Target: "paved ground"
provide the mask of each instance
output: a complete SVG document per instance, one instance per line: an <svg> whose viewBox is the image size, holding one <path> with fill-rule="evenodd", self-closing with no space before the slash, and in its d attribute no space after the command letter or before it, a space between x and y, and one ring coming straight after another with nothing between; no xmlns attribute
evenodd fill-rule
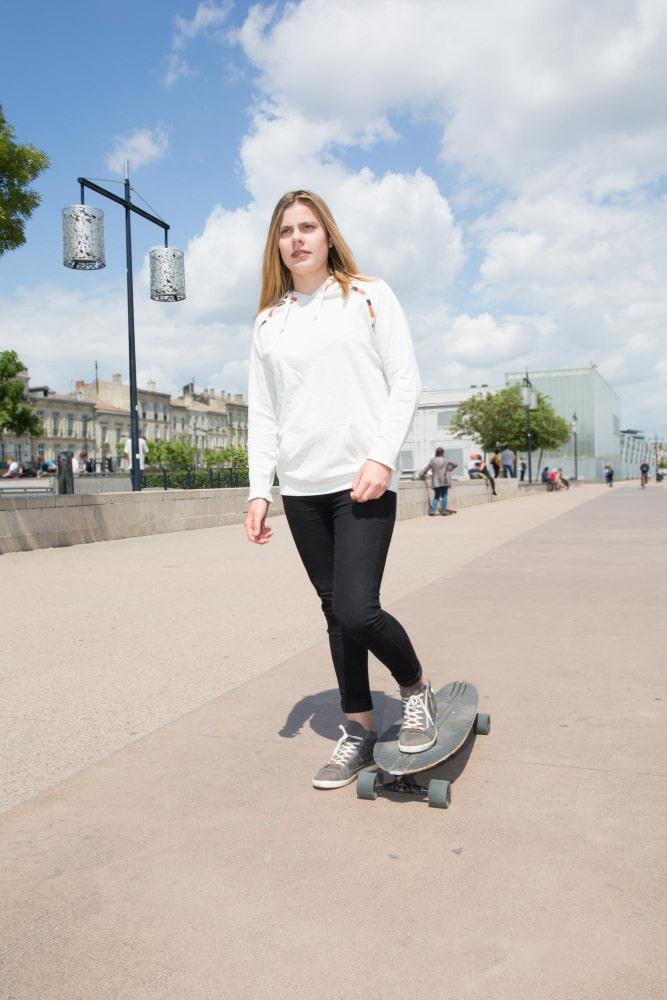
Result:
<svg viewBox="0 0 667 1000"><path fill-rule="evenodd" d="M337 734L338 711L319 608L291 546L283 518L276 518L273 543L261 550L244 543L238 527L3 556L0 583L5 631L1 682L9 756L0 839L3 865L0 996L5 1000L228 1000L446 997L452 1000L629 1000L663 998L666 989L664 829L667 817L665 715L666 491L621 485L612 490L594 487L467 510L454 517L397 524L382 600L407 627L427 668L438 683L462 676L477 683L494 726L444 772L455 780L450 810L434 810L415 800L358 801L353 786L333 793L314 792L308 782ZM383 667L373 664L378 707L388 721L397 709L396 697Z"/></svg>

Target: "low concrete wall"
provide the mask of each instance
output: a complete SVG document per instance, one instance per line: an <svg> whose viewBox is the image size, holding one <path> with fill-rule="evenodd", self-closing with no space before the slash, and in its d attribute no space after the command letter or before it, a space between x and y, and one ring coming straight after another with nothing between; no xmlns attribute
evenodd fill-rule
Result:
<svg viewBox="0 0 667 1000"><path fill-rule="evenodd" d="M54 495L5 497L0 499L0 553L12 552L211 527L242 522L245 516L247 491L247 487L234 489L181 490L104 493L89 495L58 496ZM403 481L399 488L398 519L425 516L430 492L423 481ZM463 481L450 488L449 506L456 509L493 501L486 481ZM519 485L516 480L497 480L498 501L514 498L530 489ZM282 500L276 488L271 515L283 514Z"/></svg>

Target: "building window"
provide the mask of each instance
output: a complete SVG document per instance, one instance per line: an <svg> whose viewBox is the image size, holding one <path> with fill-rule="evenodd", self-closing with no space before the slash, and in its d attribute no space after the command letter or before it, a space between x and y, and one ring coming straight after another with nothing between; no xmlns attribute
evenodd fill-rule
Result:
<svg viewBox="0 0 667 1000"><path fill-rule="evenodd" d="M450 426L456 411L452 409L439 411L437 417L437 424L438 428L447 428Z"/></svg>
<svg viewBox="0 0 667 1000"><path fill-rule="evenodd" d="M414 459L412 450L402 450L400 453L399 466L402 473L410 473L414 472Z"/></svg>
<svg viewBox="0 0 667 1000"><path fill-rule="evenodd" d="M44 458L45 452L45 444L43 443L38 443L38 456L41 462Z"/></svg>
<svg viewBox="0 0 667 1000"><path fill-rule="evenodd" d="M74 428L74 416L71 414L67 414L67 435L72 436L75 434Z"/></svg>
<svg viewBox="0 0 667 1000"><path fill-rule="evenodd" d="M464 464L464 454L463 449L458 448L452 448L454 449L447 448L445 452L445 458L449 461L454 463L458 468L459 474L463 473L464 469L463 462Z"/></svg>
<svg viewBox="0 0 667 1000"><path fill-rule="evenodd" d="M81 419L82 423L82 435L85 441L88 436L89 416L83 415Z"/></svg>
<svg viewBox="0 0 667 1000"><path fill-rule="evenodd" d="M60 414L56 412L52 416L53 426L53 436L57 438L60 434Z"/></svg>
<svg viewBox="0 0 667 1000"><path fill-rule="evenodd" d="M103 443L107 443L108 428L107 425L102 424L100 429L101 431L101 442Z"/></svg>
<svg viewBox="0 0 667 1000"><path fill-rule="evenodd" d="M618 416L612 414L613 428L613 433L617 436L620 432L620 421Z"/></svg>

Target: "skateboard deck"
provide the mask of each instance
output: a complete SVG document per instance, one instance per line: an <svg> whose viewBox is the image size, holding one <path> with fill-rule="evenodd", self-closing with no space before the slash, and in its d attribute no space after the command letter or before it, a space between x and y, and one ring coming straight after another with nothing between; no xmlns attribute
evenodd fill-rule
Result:
<svg viewBox="0 0 667 1000"><path fill-rule="evenodd" d="M388 774L396 776L421 772L442 763L459 750L469 734L477 715L478 693L474 686L464 681L455 681L436 691L438 738L431 749L417 753L406 753L398 750L398 737L401 724L400 719L381 734L375 746L374 758L379 767Z"/></svg>
<svg viewBox="0 0 667 1000"><path fill-rule="evenodd" d="M384 787L382 773L394 779L387 789L397 792L425 793L426 789L410 780L409 776L426 771L443 763L459 751L472 731L486 735L490 730L490 716L477 714L478 692L474 685L461 680L449 683L436 692L438 734L436 742L429 750L411 754L398 750L398 737L402 721L397 721L380 735L375 746L374 755L376 769L359 774L357 792L359 798L376 798L379 790ZM431 805L447 808L450 800L450 781L432 779L429 783L427 795Z"/></svg>

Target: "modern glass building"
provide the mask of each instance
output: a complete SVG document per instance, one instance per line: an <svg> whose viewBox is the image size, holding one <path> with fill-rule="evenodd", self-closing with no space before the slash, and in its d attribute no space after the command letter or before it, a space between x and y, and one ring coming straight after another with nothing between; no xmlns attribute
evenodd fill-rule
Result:
<svg viewBox="0 0 667 1000"><path fill-rule="evenodd" d="M539 478L539 464L562 468L566 478L575 475L575 440L576 444L576 474L580 480L602 481L604 464L611 463L618 478L639 476L639 463L645 460L652 464L649 444L639 431L621 431L619 396L600 374L596 367L528 372L533 387L547 397L556 412L572 426L576 414L576 439L573 431L568 442L556 453L532 453L533 478ZM500 387L483 385L466 388L422 391L414 420L400 456L401 474L409 478L423 468L438 446L443 446L447 457L458 464L455 476L465 477L470 453L480 449L475 441L452 437L450 426L458 405L473 394L497 392ZM506 375L506 385L523 383L525 372L513 372ZM526 459L523 451L519 457Z"/></svg>
<svg viewBox="0 0 667 1000"><path fill-rule="evenodd" d="M528 376L534 388L549 399L556 413L571 424L576 414L576 430L577 474L579 479L598 480L603 479L603 466L608 463L612 465L618 477L625 475L621 464L620 398L595 367L586 368L530 372ZM575 472L575 433L558 452L542 454L542 465L562 467L565 477L573 476ZM507 386L524 382L525 372L506 373ZM537 466L539 455L535 458L534 467L539 474Z"/></svg>

